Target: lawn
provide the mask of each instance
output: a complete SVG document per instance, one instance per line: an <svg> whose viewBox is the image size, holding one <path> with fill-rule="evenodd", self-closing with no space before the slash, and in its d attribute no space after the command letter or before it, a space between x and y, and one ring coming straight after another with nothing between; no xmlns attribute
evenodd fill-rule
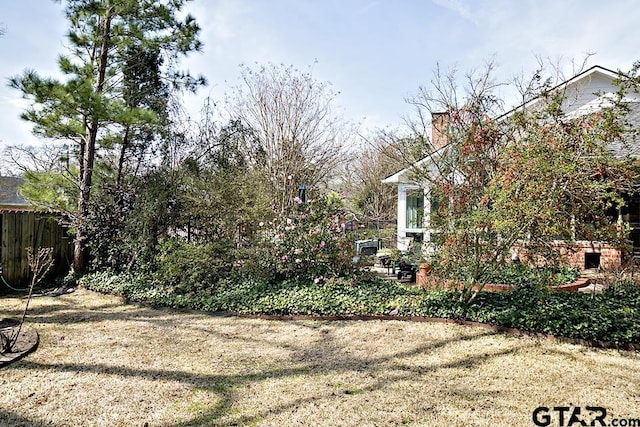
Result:
<svg viewBox="0 0 640 427"><path fill-rule="evenodd" d="M521 426L532 425L532 411L539 406L581 406L601 406L607 409L607 418L640 418L640 353L593 349L550 341L496 334L486 329L450 324L391 321L274 321L187 313L125 304L118 298L80 289L74 293L57 297L37 297L32 302L28 323L40 332L41 342L36 352L0 370L0 425L67 426L83 425L110 426L267 425L336 425ZM0 317L18 316L25 301L7 297L0 299Z"/></svg>

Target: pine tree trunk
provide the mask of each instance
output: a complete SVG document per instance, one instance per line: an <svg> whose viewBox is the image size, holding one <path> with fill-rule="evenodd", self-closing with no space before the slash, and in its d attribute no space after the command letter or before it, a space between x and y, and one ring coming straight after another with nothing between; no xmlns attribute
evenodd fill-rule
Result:
<svg viewBox="0 0 640 427"><path fill-rule="evenodd" d="M81 171L79 179L80 189L78 204L78 222L75 240L74 241L74 258L73 263L75 274L82 274L86 272L88 261L88 251L87 242L88 238L87 227L87 219L89 211L89 206L93 172L99 124L99 118L94 114L92 123L88 127L88 136L84 152L84 156L80 159L81 167ZM101 93L104 87L110 42L110 34L113 9L109 8L105 11L100 51L100 56L98 66L98 73L95 90L96 93Z"/></svg>

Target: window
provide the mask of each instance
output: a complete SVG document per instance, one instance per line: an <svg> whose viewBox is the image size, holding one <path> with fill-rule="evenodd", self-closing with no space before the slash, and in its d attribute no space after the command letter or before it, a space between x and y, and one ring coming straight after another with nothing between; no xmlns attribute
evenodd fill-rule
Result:
<svg viewBox="0 0 640 427"><path fill-rule="evenodd" d="M407 193L406 206L406 227L409 229L423 228L424 224L424 194L422 190L414 190Z"/></svg>
<svg viewBox="0 0 640 427"><path fill-rule="evenodd" d="M622 211L623 219L627 222L633 227L637 227L640 226L640 195L638 194L631 195L633 196L624 195L624 199L626 203L626 206L622 207Z"/></svg>
<svg viewBox="0 0 640 427"><path fill-rule="evenodd" d="M593 252L595 253L585 253L584 256L585 263L584 266L585 269L593 269L598 268L600 267L601 253L597 253Z"/></svg>

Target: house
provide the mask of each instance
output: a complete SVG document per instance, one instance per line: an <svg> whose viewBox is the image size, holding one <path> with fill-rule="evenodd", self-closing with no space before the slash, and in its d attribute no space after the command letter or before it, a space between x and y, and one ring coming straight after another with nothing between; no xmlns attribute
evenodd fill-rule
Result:
<svg viewBox="0 0 640 427"><path fill-rule="evenodd" d="M436 201L431 198L429 186L415 178L417 171L437 174L436 165L438 157L446 150L447 142L446 133L448 118L446 113L432 114L432 130L431 141L433 152L410 167L404 169L384 179L383 183L396 185L398 191L397 202L397 246L399 250L407 250L412 242L427 242L431 241L430 214L436 207ZM611 97L620 89L614 83L619 74L602 66L594 66L549 90L562 91L565 97L562 109L567 116L579 116L595 112L610 104ZM566 252L571 265L581 268L590 268L620 264L622 257L620 251L603 242L577 241L575 247ZM640 254L640 196L626 197L627 205L614 213L620 221L627 222L631 228L630 239L633 245L634 254ZM635 128L640 128L640 98L634 96L624 99L629 103L630 111L627 117L628 122ZM610 145L610 149L618 156L640 157L640 142L625 146L620 143ZM497 119L508 116L518 109L534 109L543 101L539 98L535 98L515 108Z"/></svg>
<svg viewBox="0 0 640 427"><path fill-rule="evenodd" d="M31 279L31 273L28 262L26 252L27 247L37 248L50 247L54 249L54 264L51 273L55 275L64 275L69 269L72 252L71 240L68 236L66 227L61 226L58 221L59 215L40 211L21 196L18 189L24 183L23 179L18 177L0 176L0 263L1 269L0 294L13 289L24 289Z"/></svg>

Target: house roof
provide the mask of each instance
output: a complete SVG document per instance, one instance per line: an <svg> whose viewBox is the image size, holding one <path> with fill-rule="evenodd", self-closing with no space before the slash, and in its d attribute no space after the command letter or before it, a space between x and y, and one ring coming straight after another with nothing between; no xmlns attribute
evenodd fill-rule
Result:
<svg viewBox="0 0 640 427"><path fill-rule="evenodd" d="M623 74L598 65L596 65L557 85L549 89L549 93L560 90L574 90L576 99L573 99L571 114L578 115L590 113L598 110L607 105L611 104L609 99L612 95L611 90L613 86L612 82ZM621 157L630 156L640 158L640 136L629 134L626 142L618 141L608 146L615 155ZM418 161L415 165L404 169L386 178L381 182L389 184L406 183L411 182L410 173L433 159L435 152ZM635 97L627 99L630 110L627 119L629 125L635 129L640 129L640 97ZM535 98L517 106L496 118L498 120L509 116L519 109L527 109L532 108L541 101L541 96ZM592 84L589 93L580 90L580 84Z"/></svg>
<svg viewBox="0 0 640 427"><path fill-rule="evenodd" d="M606 75L611 78L614 79L618 77L623 74L621 72L617 72L608 68L599 65L595 65L590 68L576 75L568 80L564 82L560 83L550 90L554 90L560 87L571 84L577 81L596 73L600 73Z"/></svg>
<svg viewBox="0 0 640 427"><path fill-rule="evenodd" d="M30 203L21 196L18 191L18 187L24 183L24 179L19 177L4 176L0 176L0 208L18 209L31 207Z"/></svg>

